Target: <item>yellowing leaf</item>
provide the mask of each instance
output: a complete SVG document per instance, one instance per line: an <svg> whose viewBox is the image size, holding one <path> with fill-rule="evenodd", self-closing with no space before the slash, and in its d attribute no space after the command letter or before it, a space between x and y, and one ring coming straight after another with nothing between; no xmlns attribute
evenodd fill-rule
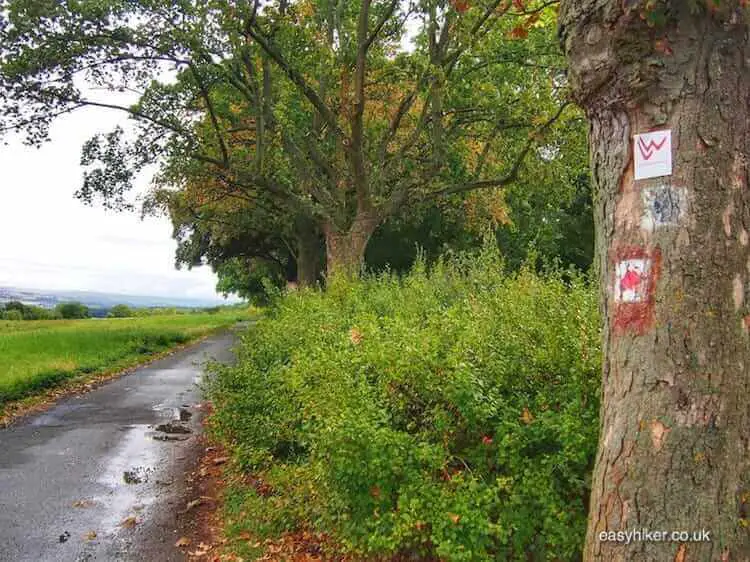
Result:
<svg viewBox="0 0 750 562"><path fill-rule="evenodd" d="M522 414L519 419L524 423L529 424L533 421L533 417L531 413L528 408L524 407Z"/></svg>
<svg viewBox="0 0 750 562"><path fill-rule="evenodd" d="M361 332L356 328L352 328L349 333L350 337L350 340L352 344L356 345L360 344L363 338L363 336Z"/></svg>

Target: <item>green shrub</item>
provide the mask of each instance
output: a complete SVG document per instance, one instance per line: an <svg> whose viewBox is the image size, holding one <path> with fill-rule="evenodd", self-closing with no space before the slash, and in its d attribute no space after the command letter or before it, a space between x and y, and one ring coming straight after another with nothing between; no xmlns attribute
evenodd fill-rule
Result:
<svg viewBox="0 0 750 562"><path fill-rule="evenodd" d="M118 304L111 308L107 316L111 318L127 318L135 316L135 311L128 306L124 304Z"/></svg>
<svg viewBox="0 0 750 562"><path fill-rule="evenodd" d="M54 311L52 310L37 306L31 305L25 307L23 314L24 320L45 320L54 319Z"/></svg>
<svg viewBox="0 0 750 562"><path fill-rule="evenodd" d="M305 527L331 535L350 553L371 556L405 555L452 560L579 560L585 529L589 474L596 448L600 357L596 296L581 277L554 273L541 277L527 270L505 276L498 257L489 253L474 259L461 258L428 271L418 264L403 280L387 274L356 282L334 279L326 292L301 291L280 299L244 338L236 367L217 367L210 389L216 406L214 432L232 446L241 467L262 479L273 493L265 495L247 491L246 528L265 535Z"/></svg>
<svg viewBox="0 0 750 562"><path fill-rule="evenodd" d="M55 309L56 314L63 319L80 319L87 318L91 315L88 307L78 302L68 302L64 303L58 304Z"/></svg>
<svg viewBox="0 0 750 562"><path fill-rule="evenodd" d="M3 315L4 319L12 321L19 321L23 320L23 313L15 309L11 309L4 312Z"/></svg>
<svg viewBox="0 0 750 562"><path fill-rule="evenodd" d="M24 304L19 301L9 301L4 305L0 305L0 318L11 320L39 320L52 319L54 316L53 311L37 306Z"/></svg>

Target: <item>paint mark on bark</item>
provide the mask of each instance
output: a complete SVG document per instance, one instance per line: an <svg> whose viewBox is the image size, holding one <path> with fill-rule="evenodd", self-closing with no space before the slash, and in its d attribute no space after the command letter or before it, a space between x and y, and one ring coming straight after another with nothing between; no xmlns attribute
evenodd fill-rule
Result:
<svg viewBox="0 0 750 562"><path fill-rule="evenodd" d="M667 436L671 429L667 428L663 423L657 420L653 420L650 427L652 440L652 444L656 452L660 451L663 446Z"/></svg>
<svg viewBox="0 0 750 562"><path fill-rule="evenodd" d="M641 223L641 229L651 232L658 228L678 225L686 214L687 200L686 188L678 187L667 183L665 183L652 187L642 189L643 213Z"/></svg>
<svg viewBox="0 0 750 562"><path fill-rule="evenodd" d="M672 175L672 157L671 130L661 130L634 135L634 180L641 180L656 177Z"/></svg>
<svg viewBox="0 0 750 562"><path fill-rule="evenodd" d="M647 299L649 274L652 265L650 259L639 258L620 261L617 265L616 270L615 301L617 302L634 303L643 302Z"/></svg>
<svg viewBox="0 0 750 562"><path fill-rule="evenodd" d="M675 562L685 562L686 560L686 546L684 543L679 545L674 561Z"/></svg>
<svg viewBox="0 0 750 562"><path fill-rule="evenodd" d="M642 334L653 325L655 312L655 288L659 277L661 257L659 247L651 251L638 247L628 247L614 252L614 278L612 282L612 289L616 308L614 316L613 327L616 333L620 333L629 331L638 334Z"/></svg>
<svg viewBox="0 0 750 562"><path fill-rule="evenodd" d="M734 303L735 311L738 311L742 306L744 302L744 295L745 291L744 284L743 280L740 274L736 274L733 280L733 299Z"/></svg>

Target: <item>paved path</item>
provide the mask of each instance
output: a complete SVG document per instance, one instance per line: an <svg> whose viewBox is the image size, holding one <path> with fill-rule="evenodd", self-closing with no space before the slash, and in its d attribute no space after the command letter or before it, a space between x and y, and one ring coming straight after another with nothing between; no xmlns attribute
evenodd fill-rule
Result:
<svg viewBox="0 0 750 562"><path fill-rule="evenodd" d="M211 337L196 345L104 385L89 393L63 400L43 414L31 416L0 432L0 560L16 562L34 561L143 560L158 562L183 559L174 545L176 515L185 508L185 497L190 497L184 474L195 462L192 453L200 427L199 387L203 364L207 358L230 362L233 334L226 333ZM131 517L137 518L135 526L121 525Z"/></svg>

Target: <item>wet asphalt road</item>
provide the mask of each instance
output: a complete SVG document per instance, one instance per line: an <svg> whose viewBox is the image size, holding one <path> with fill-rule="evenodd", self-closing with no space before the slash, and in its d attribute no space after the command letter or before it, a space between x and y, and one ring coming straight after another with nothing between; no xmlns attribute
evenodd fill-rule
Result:
<svg viewBox="0 0 750 562"><path fill-rule="evenodd" d="M191 497L184 475L196 460L190 456L200 429L200 390L198 386L206 359L232 361L233 334L225 332L133 372L83 395L64 399L44 413L27 417L9 428L0 430L0 560L16 562L37 561L132 560L165 561L182 559L179 549L174 548L176 515L185 508L184 497ZM185 426L191 433L173 433L175 426ZM121 524L133 517L137 523L133 526ZM159 425L173 422L166 433Z"/></svg>

